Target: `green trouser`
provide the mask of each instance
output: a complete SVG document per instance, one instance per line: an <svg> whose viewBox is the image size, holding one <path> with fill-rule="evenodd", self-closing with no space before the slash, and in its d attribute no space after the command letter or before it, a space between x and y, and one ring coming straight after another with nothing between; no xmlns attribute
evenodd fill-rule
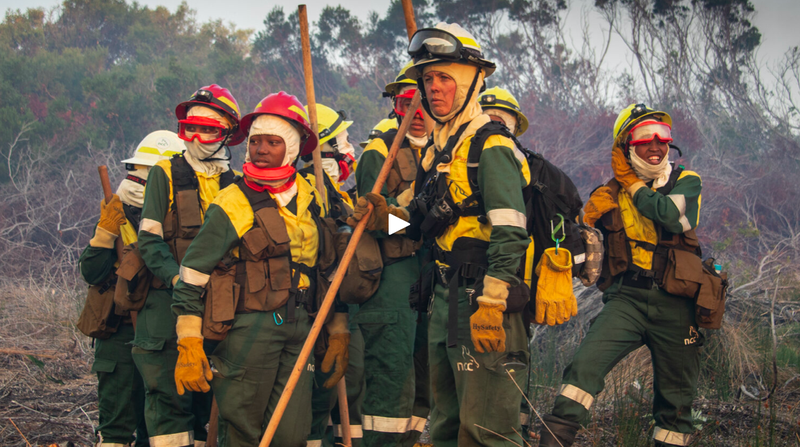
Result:
<svg viewBox="0 0 800 447"><path fill-rule="evenodd" d="M318 363L315 369L312 402L312 422L311 433L308 438L308 447L324 446L333 447L335 442L341 442L342 432L336 388L330 389L323 388L323 383L329 378L333 371L326 374L321 371ZM349 350L349 363L345 378L352 443L353 447L361 446L362 430L362 420L361 407L363 402L365 389L364 376L364 341L358 326L352 323L350 327L351 335Z"/></svg>
<svg viewBox="0 0 800 447"><path fill-rule="evenodd" d="M414 417L426 421L430 413L430 383L428 359L428 327L426 315L424 313L416 312L417 318L414 346L415 393L415 398L412 413Z"/></svg>
<svg viewBox="0 0 800 447"><path fill-rule="evenodd" d="M207 437L206 426L209 420L212 397L211 393L197 393L188 391L182 396L177 393L174 376L175 367L178 357L175 327L176 318L170 309L171 301L171 289L159 290L151 289L144 308L139 312L132 356L144 381L145 389L145 418L151 447L180 447L190 445L204 444ZM206 353L211 352L216 343L205 341L203 346Z"/></svg>
<svg viewBox="0 0 800 447"><path fill-rule="evenodd" d="M518 434L520 430L519 412L522 395L505 370L511 371L515 381L522 387L525 383L529 361L527 338L522 313L503 314L503 326L506 336L506 352L478 353L471 340L469 318L477 309L477 302L467 294L465 285L459 287L457 318L457 338L454 346L448 346L449 304L449 289L437 282L430 310L428 334L432 405L430 425L431 440L436 447L507 446L524 444ZM513 440L516 444L492 434L490 430Z"/></svg>
<svg viewBox="0 0 800 447"><path fill-rule="evenodd" d="M145 394L141 376L137 370L132 357L130 343L134 337L134 327L130 324L121 324L116 332L106 340L95 339L95 357L92 367L98 378L98 405L99 421L96 431L99 447L117 447L133 442L133 433L136 432L136 447L148 446L149 442L144 417L144 406Z"/></svg>
<svg viewBox="0 0 800 447"><path fill-rule="evenodd" d="M655 420L655 440L675 445L688 445L688 435L696 431L692 425L691 406L695 396L699 372L699 349L705 339L697 330L694 301L672 295L657 287L645 289L622 286L618 280L603 295L604 307L591 326L570 365L565 369L561 393L556 399L553 414L565 420L586 425L590 417L589 410L595 396L603 390L605 377L615 365L631 352L645 344L650 351L653 364L654 380L653 416Z"/></svg>
<svg viewBox="0 0 800 447"><path fill-rule="evenodd" d="M296 308L294 321L288 321L285 305L274 312L260 312L236 314L233 325L226 337L209 358L216 370L211 384L219 410L219 447L245 446L249 447L258 445L294 367L304 343L310 331L312 322L303 306ZM273 439L272 446L293 447L305 446L311 423L311 397L313 377L313 358L310 358L296 386Z"/></svg>
<svg viewBox="0 0 800 447"><path fill-rule="evenodd" d="M362 411L364 416L362 446L413 446L424 428L425 418L414 417L415 385L414 348L417 313L410 308L409 301L410 288L419 278L419 265L416 256L411 256L385 267L379 287L374 296L361 305L354 319L360 327L364 340L364 363L366 390Z"/></svg>

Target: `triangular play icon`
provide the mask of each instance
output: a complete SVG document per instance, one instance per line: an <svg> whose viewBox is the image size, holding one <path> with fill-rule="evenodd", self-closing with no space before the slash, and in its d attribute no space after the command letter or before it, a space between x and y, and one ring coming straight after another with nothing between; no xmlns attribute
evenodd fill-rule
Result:
<svg viewBox="0 0 800 447"><path fill-rule="evenodd" d="M402 230L410 225L410 223L400 218L399 218L392 214L388 214L388 233L391 235L397 232Z"/></svg>

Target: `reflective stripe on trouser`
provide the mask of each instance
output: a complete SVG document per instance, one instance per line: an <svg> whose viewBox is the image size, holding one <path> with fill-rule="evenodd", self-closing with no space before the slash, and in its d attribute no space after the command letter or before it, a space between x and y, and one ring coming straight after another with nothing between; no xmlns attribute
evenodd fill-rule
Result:
<svg viewBox="0 0 800 447"><path fill-rule="evenodd" d="M312 422L308 445L334 446L335 438L341 438L341 430L338 401L336 389L326 389L322 385L331 375L332 371L327 374L322 373L317 362L312 395ZM353 447L357 447L361 444L362 432L361 419L362 421L361 408L364 396L364 372L363 353L364 341L359 329L351 327L351 336L349 348L349 363L345 378L347 390L351 435ZM312 441L321 441L317 444L312 444Z"/></svg>
<svg viewBox="0 0 800 447"><path fill-rule="evenodd" d="M507 374L504 365L508 362L529 364L527 338L521 313L503 315L503 325L506 335L506 352L478 353L472 344L469 326L469 318L477 308L477 301L471 303L464 286L459 287L457 333L457 346L449 348L447 338L449 318L448 300L449 290L438 283L434 289L434 301L431 308L428 331L432 405L430 426L431 442L438 447L505 446L515 445L481 428L477 425L501 434L519 444L523 444L520 435L519 412L522 395ZM512 374L517 384L524 385L527 375L527 368L515 367Z"/></svg>
<svg viewBox="0 0 800 447"><path fill-rule="evenodd" d="M209 418L212 399L212 393L197 393L188 391L182 396L177 394L174 376L174 371L178 356L175 328L176 317L171 312L171 289L155 290L151 289L144 307L139 313L132 355L144 382L145 390L145 419L151 447L172 447L193 445L194 441L205 441L207 436L206 427ZM210 353L217 342L204 340L204 351Z"/></svg>
<svg viewBox="0 0 800 447"><path fill-rule="evenodd" d="M361 305L354 319L359 326L365 340L364 361L366 389L362 411L364 418L362 446L368 447L387 446L413 446L421 433L415 429L419 426L411 422L415 397L414 345L416 325L416 313L410 309L408 298L411 285L418 280L419 272L417 257L410 257L385 267L379 287L374 296ZM385 424L380 421L394 421Z"/></svg>
<svg viewBox="0 0 800 447"><path fill-rule="evenodd" d="M699 349L704 339L697 329L695 321L695 308L692 300L671 295L658 288L648 290L622 286L617 282L606 290L603 297L605 305L590 328L577 351L571 364L565 369L562 390L555 402L553 415L566 420L587 425L590 417L588 407L591 403L591 397L596 396L603 390L605 377L615 365L631 352L645 344L650 351L653 363L654 379L654 391L653 414L656 426L677 433L693 433L691 405L695 395L699 372Z"/></svg>
<svg viewBox="0 0 800 447"><path fill-rule="evenodd" d="M690 434L679 433L664 429L660 427L655 427L654 434L654 440L662 442L666 444L680 446L688 446L690 442L691 438Z"/></svg>
<svg viewBox="0 0 800 447"><path fill-rule="evenodd" d="M144 405L145 395L142 379L133 361L130 343L134 336L133 326L129 324L119 325L119 329L106 340L95 340L95 359L91 370L98 376L98 422L97 432L99 445L106 446L125 445L134 441L132 435L136 431L136 447L148 446L148 437L144 417Z"/></svg>
<svg viewBox="0 0 800 447"><path fill-rule="evenodd" d="M286 305L274 312L283 318L278 318L271 312L259 312L236 315L232 326L226 337L209 358L216 369L211 385L217 400L219 411L219 447L255 446L259 444L263 430L267 426L297 360L311 327L311 320L302 306L295 309L295 321L289 321L286 317ZM310 429L311 397L314 367L312 357L306 365L283 415L272 442L272 446L291 447L305 446ZM283 321L279 326L275 321Z"/></svg>

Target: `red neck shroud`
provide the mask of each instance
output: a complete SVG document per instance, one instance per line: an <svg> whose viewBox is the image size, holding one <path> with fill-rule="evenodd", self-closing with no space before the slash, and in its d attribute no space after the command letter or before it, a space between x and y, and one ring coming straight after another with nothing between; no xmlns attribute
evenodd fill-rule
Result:
<svg viewBox="0 0 800 447"><path fill-rule="evenodd" d="M277 168L259 168L251 163L245 163L243 169L245 183L252 189L259 192L268 191L271 193L278 193L283 192L289 189L294 185L296 174L296 170L293 166L289 165ZM286 183L276 187L258 184L254 181L279 181L286 180ZM249 178L254 180L250 182Z"/></svg>

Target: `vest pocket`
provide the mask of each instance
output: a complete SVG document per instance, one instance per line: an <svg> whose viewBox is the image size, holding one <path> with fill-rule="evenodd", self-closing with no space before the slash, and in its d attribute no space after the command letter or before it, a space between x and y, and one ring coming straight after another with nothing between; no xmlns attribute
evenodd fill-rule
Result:
<svg viewBox="0 0 800 447"><path fill-rule="evenodd" d="M718 273L714 270L713 259L710 259L703 262L703 282L701 283L697 297L696 308L696 319L699 327L709 329L719 329L724 315L728 284L727 277L727 272Z"/></svg>
<svg viewBox="0 0 800 447"><path fill-rule="evenodd" d="M370 235L366 231L358 242L354 255L351 259L339 290L340 299L346 304L362 304L372 297L377 290L380 283L381 274L384 266L378 242ZM347 233L339 233L337 235L339 257L343 256L351 235Z"/></svg>
<svg viewBox="0 0 800 447"><path fill-rule="evenodd" d="M180 191L176 192L176 207L179 224L177 238L194 238L203 222L197 191L193 189Z"/></svg>
<svg viewBox="0 0 800 447"><path fill-rule="evenodd" d="M693 253L676 249L670 249L668 255L667 263L665 268L661 287L669 293L678 296L689 298L696 298L701 282L703 284L703 268L701 260L698 256Z"/></svg>
<svg viewBox="0 0 800 447"><path fill-rule="evenodd" d="M147 268L138 249L138 245L135 243L129 245L124 248L122 261L116 272L118 277L114 297L114 302L118 310L133 311L138 311L143 308L150 286L153 280L153 276Z"/></svg>
<svg viewBox="0 0 800 447"><path fill-rule="evenodd" d="M211 275L205 293L205 309L203 317L203 336L208 339L215 340L223 340L232 326L239 294L239 285L235 281L235 268L226 269L216 268Z"/></svg>

